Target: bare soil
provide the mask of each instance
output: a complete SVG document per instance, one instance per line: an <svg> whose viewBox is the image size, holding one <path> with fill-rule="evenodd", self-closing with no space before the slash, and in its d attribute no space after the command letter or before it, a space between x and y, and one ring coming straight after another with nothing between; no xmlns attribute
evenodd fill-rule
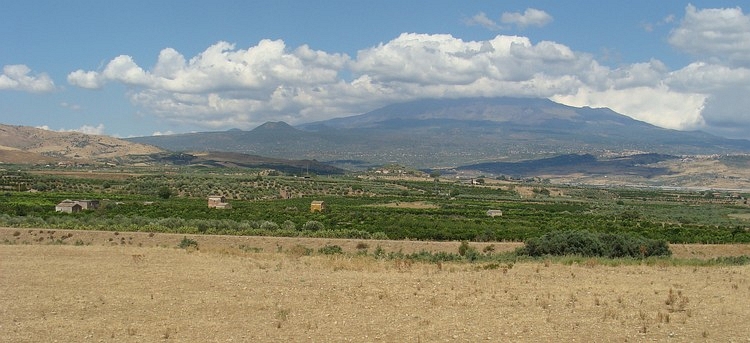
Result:
<svg viewBox="0 0 750 343"><path fill-rule="evenodd" d="M350 255L303 255L294 247L298 244L308 247L334 243L355 251L357 242L392 249L457 249L458 243L296 239L219 236L192 236L199 244L199 250L175 248L184 235L74 231L0 229L0 240L19 237L19 244L0 244L0 335L3 342L144 342L167 341L190 342L477 342L481 341L536 342L540 341L625 342L658 341L683 342L746 341L750 334L748 297L750 293L750 267L704 267L661 265L625 265L614 267L599 264L594 260L568 266L547 261L511 264L479 264L459 263L427 264ZM706 257L727 254L747 254L747 246L673 246L675 253ZM92 240L90 245L74 246L72 240ZM73 234L60 244L44 242ZM495 244L503 249L514 247L510 244ZM258 248L241 250L240 245Z"/></svg>

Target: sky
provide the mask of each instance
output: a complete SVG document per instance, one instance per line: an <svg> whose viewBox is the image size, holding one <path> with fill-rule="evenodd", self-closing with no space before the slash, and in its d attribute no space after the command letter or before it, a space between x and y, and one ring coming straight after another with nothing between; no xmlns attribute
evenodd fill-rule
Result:
<svg viewBox="0 0 750 343"><path fill-rule="evenodd" d="M541 97L572 106L606 107L639 120L674 130L701 130L724 137L750 139L750 12L750 1L605 1L417 0L235 1L134 0L126 1L78 0L4 1L0 18L0 123L126 137L234 129L251 129L267 121L284 121L292 125L364 113L388 104L426 98L495 97Z"/></svg>

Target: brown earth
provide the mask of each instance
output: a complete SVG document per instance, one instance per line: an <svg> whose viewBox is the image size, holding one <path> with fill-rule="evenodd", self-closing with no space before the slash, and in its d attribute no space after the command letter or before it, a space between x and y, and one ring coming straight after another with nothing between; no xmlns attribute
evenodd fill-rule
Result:
<svg viewBox="0 0 750 343"><path fill-rule="evenodd" d="M162 152L162 150L153 146L131 142L113 137L101 135L92 135L75 132L60 132L25 126L0 125L0 163L23 163L57 162L69 160L84 161L104 158L108 159L133 155L144 155Z"/></svg>
<svg viewBox="0 0 750 343"><path fill-rule="evenodd" d="M18 228L0 228L0 243L25 245L36 244L54 244L75 245L77 240L82 245L124 246L145 247L176 247L184 237L197 241L201 250L221 251L231 253L250 251L274 252L291 250L299 246L315 250L327 245L339 245L345 252L354 253L367 249L371 254L378 246L387 252L401 252L408 254L423 251L457 253L460 242L340 239L317 238L277 237L217 235L201 235L135 232L94 231L84 230L61 230ZM750 255L750 244L669 244L675 258L690 259L708 259L718 257ZM510 252L523 245L519 242L472 242L471 246L482 252L490 245L495 252Z"/></svg>
<svg viewBox="0 0 750 343"><path fill-rule="evenodd" d="M31 244L0 244L0 336L4 342L151 342L166 341L189 342L519 342L625 342L658 341L681 342L746 341L750 335L748 297L750 293L750 267L703 267L660 265L603 266L593 261L570 265L545 262L529 262L499 265L458 263L424 264L348 255L326 256L304 256L293 251L240 252L209 247L209 237L199 237L200 251L176 249L170 235L151 236L169 247L139 246L127 243L108 246L97 244L86 246ZM127 241L148 238L148 234L119 233ZM85 232L75 230L69 240L85 237Z"/></svg>

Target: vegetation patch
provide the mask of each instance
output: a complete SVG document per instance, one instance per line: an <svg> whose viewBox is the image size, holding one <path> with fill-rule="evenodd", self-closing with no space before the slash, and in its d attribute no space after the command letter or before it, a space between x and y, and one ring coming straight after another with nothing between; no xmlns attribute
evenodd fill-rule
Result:
<svg viewBox="0 0 750 343"><path fill-rule="evenodd" d="M624 257L641 258L656 256L671 256L671 252L666 242L662 240L657 240L631 235L619 233L600 233L585 231L554 231L537 238L527 240L524 247L519 248L517 252L519 255L540 256L552 255L557 256L575 255L589 257L624 258Z"/></svg>
<svg viewBox="0 0 750 343"><path fill-rule="evenodd" d="M177 246L182 249L187 249L192 248L197 250L198 248L198 242L195 240L185 237L184 237Z"/></svg>

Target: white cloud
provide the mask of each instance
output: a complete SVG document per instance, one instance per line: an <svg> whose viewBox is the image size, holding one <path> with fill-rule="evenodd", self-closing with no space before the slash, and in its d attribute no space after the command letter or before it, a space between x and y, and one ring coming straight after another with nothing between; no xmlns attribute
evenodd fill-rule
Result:
<svg viewBox="0 0 750 343"><path fill-rule="evenodd" d="M63 128L55 130L46 125L40 126L35 127L41 129L50 131L63 132L77 132L86 134L97 135L104 135L105 131L105 128L103 124L100 124L96 126L84 125L76 129L67 129Z"/></svg>
<svg viewBox="0 0 750 343"><path fill-rule="evenodd" d="M750 132L750 111L746 109L750 108L750 86L745 85L738 87L727 87L717 91L713 92L707 100L703 116L709 128L712 132L730 137L742 138L747 139Z"/></svg>
<svg viewBox="0 0 750 343"><path fill-rule="evenodd" d="M525 28L531 26L543 27L553 21L553 17L544 11L532 8L527 8L523 13L515 12L506 12L502 14L501 19L502 23L515 25L521 28Z"/></svg>
<svg viewBox="0 0 750 343"><path fill-rule="evenodd" d="M679 49L688 53L712 62L727 63L733 66L743 66L750 67L750 16L744 14L741 8L698 9L692 5L687 5L685 16L670 34L668 40L670 44Z"/></svg>
<svg viewBox="0 0 750 343"><path fill-rule="evenodd" d="M679 70L672 72L665 80L672 88L682 91L699 92L708 94L729 87L743 87L750 83L750 68L734 68L724 65L701 62L695 62Z"/></svg>
<svg viewBox="0 0 750 343"><path fill-rule="evenodd" d="M82 70L77 70L70 73L67 77L67 81L72 85L88 89L96 89L100 88L104 85L103 81L99 76L98 72L91 71L87 72Z"/></svg>
<svg viewBox="0 0 750 343"><path fill-rule="evenodd" d="M472 17L464 20L464 23L471 26L481 26L487 29L492 30L497 30L501 29L501 26L497 24L494 20L490 19L484 12L480 12Z"/></svg>
<svg viewBox="0 0 750 343"><path fill-rule="evenodd" d="M294 124L361 113L392 102L434 97L517 96L549 98L573 106L609 107L619 112L650 123L673 129L710 128L735 117L737 125L750 122L729 99L737 95L727 90L750 84L750 68L713 61L696 62L677 70L671 70L658 59L611 68L600 64L591 54L575 51L563 44L549 41L532 42L528 37L500 35L488 40L467 41L445 34L404 33L392 40L358 51L355 57L311 49L305 45L290 50L282 40L262 40L257 45L241 48L226 42L219 42L193 57L186 57L172 48L162 49L153 67L140 66L131 56L123 55L114 58L98 71L78 70L67 75L71 84L84 88L101 88L112 82L129 86L129 99L145 113L156 116L167 122L211 129L238 128L248 129L267 121L281 120ZM686 18L700 12L688 6ZM683 19L679 25L686 28L691 19ZM527 26L534 21L525 18Z"/></svg>
<svg viewBox="0 0 750 343"><path fill-rule="evenodd" d="M176 133L170 130L168 130L163 132L159 131L156 131L152 133L152 136L156 136L171 135L172 135Z"/></svg>
<svg viewBox="0 0 750 343"><path fill-rule="evenodd" d="M81 106L77 104L73 104L66 102L61 102L60 105L62 107L70 109L74 111L78 111L82 109L82 107Z"/></svg>
<svg viewBox="0 0 750 343"><path fill-rule="evenodd" d="M13 90L30 92L35 93L50 92L56 90L54 83L50 77L46 73L42 73L34 75L31 74L31 69L25 65L20 64L18 65L5 65L3 68L3 72L0 76L0 90Z"/></svg>
<svg viewBox="0 0 750 343"><path fill-rule="evenodd" d="M641 27L647 32L652 32L657 27L665 26L674 22L676 18L674 14L669 14L659 21L655 23L645 22L641 24Z"/></svg>
<svg viewBox="0 0 750 343"><path fill-rule="evenodd" d="M620 89L610 88L603 90L596 90L586 87L581 87L575 95L558 95L551 97L552 100L574 106L607 107L619 113L626 113L635 119L647 122L661 127L677 129L694 129L701 128L705 123L701 113L707 97L700 94L688 94L675 92L664 85L660 86L642 86Z"/></svg>

